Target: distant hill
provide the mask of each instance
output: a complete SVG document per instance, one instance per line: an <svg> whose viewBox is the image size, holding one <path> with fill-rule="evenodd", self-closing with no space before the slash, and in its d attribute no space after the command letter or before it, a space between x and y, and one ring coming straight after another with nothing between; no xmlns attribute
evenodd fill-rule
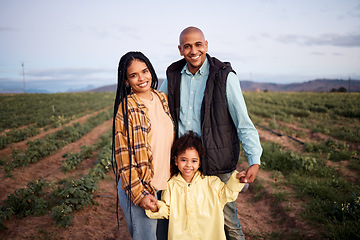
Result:
<svg viewBox="0 0 360 240"><path fill-rule="evenodd" d="M117 84L112 84L114 85L108 85L93 89L87 91L92 92L113 92L111 91L115 92L117 87Z"/></svg>
<svg viewBox="0 0 360 240"><path fill-rule="evenodd" d="M240 80L241 87L243 91L264 91L281 92L285 91L292 92L329 92L333 89L345 88L349 92L360 92L360 80L349 80L327 79L317 79L309 81L300 83L281 84L273 83L263 83L244 80ZM100 92L109 91L116 91L117 84L113 84L93 89L88 91ZM164 80L163 79L159 79L159 87Z"/></svg>
<svg viewBox="0 0 360 240"><path fill-rule="evenodd" d="M19 94L24 93L24 89L20 88L13 88L11 89L0 89L0 94L8 93L13 94ZM46 93L48 94L52 92L46 91L48 90L38 89L26 89L26 93Z"/></svg>
<svg viewBox="0 0 360 240"><path fill-rule="evenodd" d="M347 80L317 79L309 81L300 83L281 84L271 83L262 83L247 81L240 81L241 87L245 91L263 91L265 90L277 92L285 91L296 92L329 92L333 89L345 88L349 92L360 92L360 80Z"/></svg>

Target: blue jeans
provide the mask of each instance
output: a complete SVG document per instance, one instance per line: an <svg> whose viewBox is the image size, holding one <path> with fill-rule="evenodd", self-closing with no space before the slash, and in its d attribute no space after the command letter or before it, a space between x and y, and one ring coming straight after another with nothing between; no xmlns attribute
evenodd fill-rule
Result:
<svg viewBox="0 0 360 240"><path fill-rule="evenodd" d="M122 183L120 179L117 187L119 200L122 211L123 210L125 217L128 229L133 240L146 240L167 239L167 221L152 219L148 218L146 214L144 209L139 206L135 205L132 201L130 201L126 193L122 188Z"/></svg>
<svg viewBox="0 0 360 240"><path fill-rule="evenodd" d="M245 236L242 230L237 214L237 209L235 205L235 202L231 202L226 204L223 211L224 213L224 221L225 227L224 225L226 237L227 240L231 239L232 240L245 240ZM231 173L221 174L215 175L220 178L222 182L226 183L229 179L232 173L231 171Z"/></svg>

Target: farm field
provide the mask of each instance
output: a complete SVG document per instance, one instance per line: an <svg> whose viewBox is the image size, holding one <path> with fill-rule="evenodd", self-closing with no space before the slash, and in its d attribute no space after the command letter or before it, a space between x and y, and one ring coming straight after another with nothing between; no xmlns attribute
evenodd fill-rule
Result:
<svg viewBox="0 0 360 240"><path fill-rule="evenodd" d="M119 231L117 230L115 177L111 165L111 133L114 93L63 93L61 94L34 94L0 95L1 104L0 139L0 239L130 239L121 209L119 213ZM236 202L239 212L240 221L247 239L360 239L360 162L359 158L360 142L360 93L301 93L245 92L244 96L250 116L259 132L263 149L262 164L255 182L251 184L249 190L240 194ZM242 152L239 162L239 169L248 167L246 158Z"/></svg>

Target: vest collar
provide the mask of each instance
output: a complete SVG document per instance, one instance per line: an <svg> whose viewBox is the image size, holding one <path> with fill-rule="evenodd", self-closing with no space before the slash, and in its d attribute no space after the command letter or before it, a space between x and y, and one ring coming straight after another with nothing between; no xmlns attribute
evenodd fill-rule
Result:
<svg viewBox="0 0 360 240"><path fill-rule="evenodd" d="M208 72L209 66L208 68L209 62L207 57L204 62L198 71L194 74L191 73L188 68L188 66L186 63L185 65L181 71L182 74L185 73L188 75L195 75L199 73L201 75L202 75L207 72Z"/></svg>

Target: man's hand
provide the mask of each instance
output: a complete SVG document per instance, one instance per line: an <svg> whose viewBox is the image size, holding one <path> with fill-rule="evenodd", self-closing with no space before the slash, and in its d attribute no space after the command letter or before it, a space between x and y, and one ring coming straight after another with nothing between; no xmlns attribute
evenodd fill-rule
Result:
<svg viewBox="0 0 360 240"><path fill-rule="evenodd" d="M149 194L150 195L145 196L140 203L139 206L146 210L150 210L154 212L157 212L158 210L157 205L158 201L153 195Z"/></svg>
<svg viewBox="0 0 360 240"><path fill-rule="evenodd" d="M259 168L259 164L254 164L247 169L245 178L243 180L244 183L252 183L255 179L257 175Z"/></svg>

